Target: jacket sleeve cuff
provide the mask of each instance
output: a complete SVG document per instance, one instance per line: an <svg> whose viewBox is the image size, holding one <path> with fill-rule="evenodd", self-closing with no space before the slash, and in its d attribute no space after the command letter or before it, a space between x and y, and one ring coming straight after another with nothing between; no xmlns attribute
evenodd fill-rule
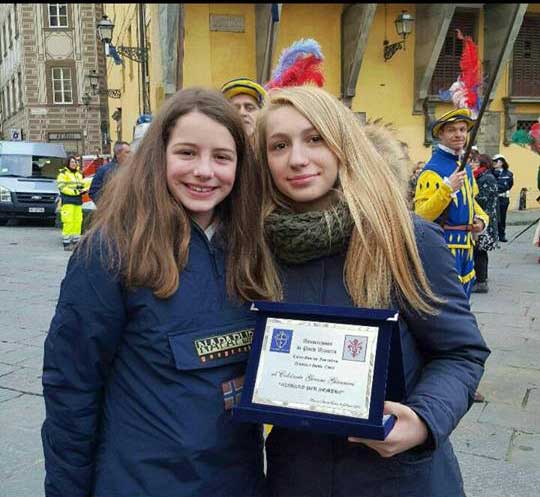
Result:
<svg viewBox="0 0 540 497"><path fill-rule="evenodd" d="M424 443L413 448L416 450L433 450L437 449L439 445L434 434L435 433L434 428L430 422L428 417L423 415L422 410L418 410L415 406L408 405L418 416L425 425L427 429L428 435Z"/></svg>
<svg viewBox="0 0 540 497"><path fill-rule="evenodd" d="M450 186L450 182L448 177L444 177L443 182L441 186L442 191L447 192L450 197L455 198L457 195L457 191L453 191L452 187Z"/></svg>

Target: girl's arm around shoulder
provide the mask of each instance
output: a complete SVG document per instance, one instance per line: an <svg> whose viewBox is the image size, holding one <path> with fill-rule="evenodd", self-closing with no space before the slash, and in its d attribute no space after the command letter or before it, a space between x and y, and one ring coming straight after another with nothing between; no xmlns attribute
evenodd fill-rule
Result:
<svg viewBox="0 0 540 497"><path fill-rule="evenodd" d="M475 318L470 310L469 303L456 272L454 259L444 240L442 229L433 223L427 222L415 216L414 221L418 247L426 276L435 294L445 301L437 306L438 315L430 316L420 316L414 312L403 312L410 332L414 337L418 347L426 361L420 379L408 396L405 403L415 411L427 423L433 443L437 446L446 439L472 404L475 391L483 373L485 362L490 352L482 337Z"/></svg>
<svg viewBox="0 0 540 497"><path fill-rule="evenodd" d="M46 411L46 416L42 429L42 437L46 468L45 491L47 497L69 495L73 497L86 496L91 494L97 433L102 404L103 389L126 319L122 286L117 278L107 270L102 260L102 252L98 247L87 261L78 249L71 257L61 287L59 301L44 345L43 388Z"/></svg>

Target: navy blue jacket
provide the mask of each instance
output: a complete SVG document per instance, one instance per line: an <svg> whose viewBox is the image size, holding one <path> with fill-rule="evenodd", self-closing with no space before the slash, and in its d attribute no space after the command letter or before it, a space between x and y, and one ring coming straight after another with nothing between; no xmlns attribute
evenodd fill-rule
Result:
<svg viewBox="0 0 540 497"><path fill-rule="evenodd" d="M110 174L115 172L119 165L115 158L113 160L105 164L99 168L94 176L88 193L93 202L96 203L99 198L101 190L108 178Z"/></svg>
<svg viewBox="0 0 540 497"><path fill-rule="evenodd" d="M415 216L415 229L418 246L426 275L435 293L446 299L438 315L424 318L405 310L401 310L400 331L406 393L402 402L414 410L427 425L429 436L425 444L389 458L383 458L363 444L353 443L342 437L274 427L267 440L268 482L273 496L348 497L459 497L464 495L460 470L448 437L473 402L473 396L482 374L489 351L483 339L457 276L453 257L445 243L442 230L439 226ZM286 302L353 306L343 283L343 269L345 254L320 258L303 264L283 266L285 298Z"/></svg>
<svg viewBox="0 0 540 497"><path fill-rule="evenodd" d="M62 284L58 303L45 344L43 383L46 412L42 433L46 472L45 489L47 497L205 497L256 496L264 485L262 428L256 425L232 423L230 412L238 398L252 336L254 320L246 305L234 305L227 299L224 272L224 254L219 244L209 242L201 229L193 225L187 266L180 276L180 288L168 299L157 299L148 287L127 291L121 281L104 268L97 252L87 268L76 253L71 258Z"/></svg>
<svg viewBox="0 0 540 497"><path fill-rule="evenodd" d="M513 178L513 173L508 169L500 168L498 169L493 169L493 173L497 181L498 189L499 194L504 193L510 190L513 186L514 181Z"/></svg>

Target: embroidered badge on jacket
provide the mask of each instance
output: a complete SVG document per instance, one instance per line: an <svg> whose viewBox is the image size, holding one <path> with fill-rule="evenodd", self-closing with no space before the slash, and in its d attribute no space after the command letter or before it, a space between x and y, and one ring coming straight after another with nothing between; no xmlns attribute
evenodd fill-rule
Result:
<svg viewBox="0 0 540 497"><path fill-rule="evenodd" d="M247 352L250 350L253 336L253 328L249 328L221 335L198 339L194 341L195 348L200 361L204 363L208 360L214 360L227 357L230 355L242 352Z"/></svg>
<svg viewBox="0 0 540 497"><path fill-rule="evenodd" d="M225 410L230 410L234 407L238 405L240 401L244 383L244 376L242 376L222 383L222 388L224 399Z"/></svg>

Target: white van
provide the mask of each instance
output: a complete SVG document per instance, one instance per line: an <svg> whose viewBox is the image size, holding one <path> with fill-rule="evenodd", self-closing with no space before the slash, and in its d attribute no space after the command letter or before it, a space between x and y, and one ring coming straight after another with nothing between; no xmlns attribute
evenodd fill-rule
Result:
<svg viewBox="0 0 540 497"><path fill-rule="evenodd" d="M30 218L47 220L54 225L56 214L56 203L59 193L56 183L56 178L60 168L64 166L67 155L62 144L0 141L0 225L6 224L9 219Z"/></svg>

